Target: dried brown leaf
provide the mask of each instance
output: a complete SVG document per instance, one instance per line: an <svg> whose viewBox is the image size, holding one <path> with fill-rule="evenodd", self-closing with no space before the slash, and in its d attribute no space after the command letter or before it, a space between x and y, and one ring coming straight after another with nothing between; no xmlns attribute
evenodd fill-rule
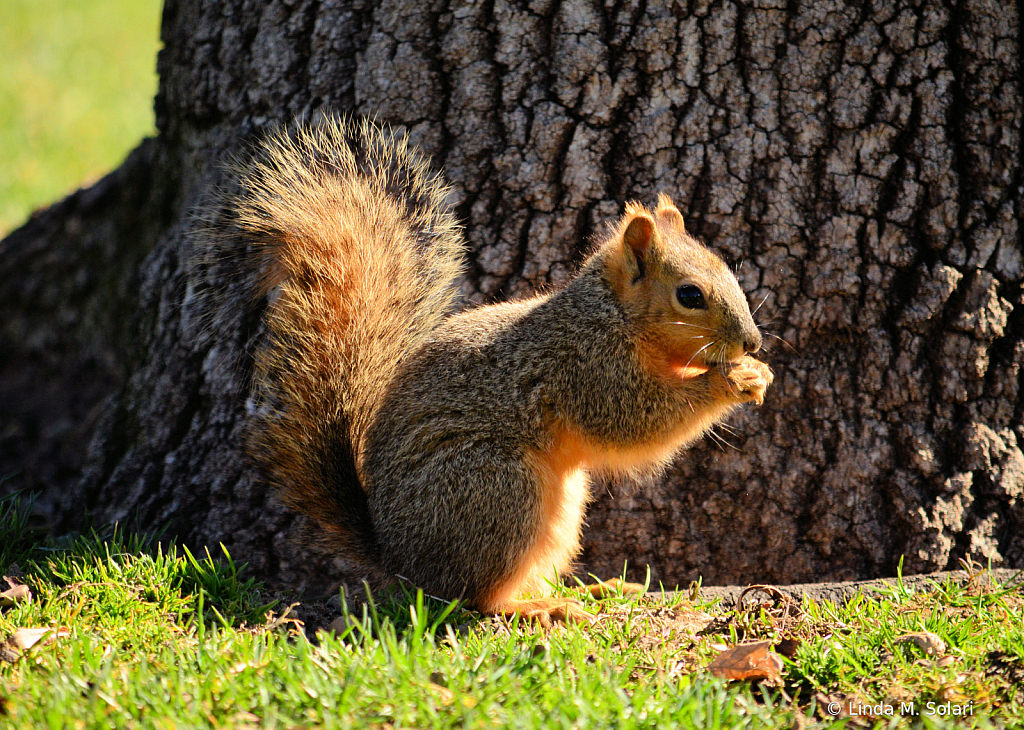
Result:
<svg viewBox="0 0 1024 730"><path fill-rule="evenodd" d="M49 627L45 628L22 628L15 631L10 639L16 647L23 651L32 647L48 633L53 632L52 628Z"/></svg>
<svg viewBox="0 0 1024 730"><path fill-rule="evenodd" d="M21 584L14 584L11 588L0 593L0 608L5 608L12 607L19 603L31 603L32 597L28 586Z"/></svg>
<svg viewBox="0 0 1024 730"><path fill-rule="evenodd" d="M942 639L932 632L923 631L904 634L896 638L896 643L912 643L916 645L928 656L940 655L945 652L946 646Z"/></svg>
<svg viewBox="0 0 1024 730"><path fill-rule="evenodd" d="M28 650L42 639L49 634L53 634L52 638L62 638L69 635L70 631L66 628L44 627L46 628L21 628L16 630L11 636L10 641L14 646L23 651Z"/></svg>
<svg viewBox="0 0 1024 730"><path fill-rule="evenodd" d="M768 641L737 645L720 653L709 667L712 675L730 680L766 680L773 683L780 682L783 665L781 659L771 651L772 644Z"/></svg>

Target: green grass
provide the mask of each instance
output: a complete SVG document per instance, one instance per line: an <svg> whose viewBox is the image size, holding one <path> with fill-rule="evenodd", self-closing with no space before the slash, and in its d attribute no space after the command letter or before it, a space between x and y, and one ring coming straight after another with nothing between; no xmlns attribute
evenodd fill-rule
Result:
<svg viewBox="0 0 1024 730"><path fill-rule="evenodd" d="M0 237L22 223L33 209L49 203L113 170L142 137L154 131L152 100L158 83L155 68L161 6L160 0L3 0L0 20Z"/></svg>
<svg viewBox="0 0 1024 730"><path fill-rule="evenodd" d="M9 500L0 504L0 556L17 561L22 579L32 590L34 602L5 609L0 617L0 642L20 627L63 627L60 636L0 662L0 727L267 728L789 728L800 717L812 726L838 726L823 709L826 702L915 702L920 715L879 723L951 728L952 722L923 714L927 701L973 702L972 726L1012 725L1024 715L1024 638L1020 589L947 585L927 594L896 589L881 601L857 600L842 608L807 602L796 613L765 605L740 614L710 605L692 606L678 597L670 605L648 598L585 602L600 618L594 626L540 627L489 618L409 592L395 592L349 616L349 627L340 637L304 630L270 612L283 612L227 557L216 560L114 533L56 543L32 532L22 510ZM714 680L705 669L723 643L787 637L801 641L793 659L787 661L781 688ZM948 645L945 659L927 658L914 646L895 642L900 632L935 631ZM699 608L714 617L710 628L695 636L684 620L700 616Z"/></svg>

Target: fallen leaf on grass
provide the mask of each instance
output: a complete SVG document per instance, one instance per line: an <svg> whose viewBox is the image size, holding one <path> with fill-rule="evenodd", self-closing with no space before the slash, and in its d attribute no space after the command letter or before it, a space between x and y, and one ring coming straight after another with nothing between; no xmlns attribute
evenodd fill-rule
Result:
<svg viewBox="0 0 1024 730"><path fill-rule="evenodd" d="M0 644L0 661L11 663L15 661L26 651L36 644L46 635L55 631L51 626L46 628L24 628L18 629L5 641ZM67 636L69 632L67 629L56 630L59 636Z"/></svg>
<svg viewBox="0 0 1024 730"><path fill-rule="evenodd" d="M64 638L70 635L70 630L63 627L59 628L49 627L44 628L24 628L16 630L12 635L11 639L15 645L22 650L26 650L30 648L48 635L50 639L57 638Z"/></svg>
<svg viewBox="0 0 1024 730"><path fill-rule="evenodd" d="M52 632L52 628L23 628L15 631L11 636L11 640L15 646L23 651L32 647L48 633Z"/></svg>
<svg viewBox="0 0 1024 730"><path fill-rule="evenodd" d="M12 607L19 603L31 603L31 593L27 585L19 584L14 584L11 588L0 593L0 608L5 608ZM7 582L11 582L9 578Z"/></svg>
<svg viewBox="0 0 1024 730"><path fill-rule="evenodd" d="M896 638L896 643L912 643L916 645L928 656L944 654L946 646L942 639L932 632L923 631L904 634Z"/></svg>
<svg viewBox="0 0 1024 730"><path fill-rule="evenodd" d="M36 644L46 635L52 633L55 638L63 638L70 635L70 630L64 627L59 628L49 627L43 628L21 628L16 630L11 636L10 641L14 646L23 651L27 650Z"/></svg>
<svg viewBox="0 0 1024 730"><path fill-rule="evenodd" d="M770 651L772 646L770 641L737 645L720 653L711 664L709 668L713 676L731 680L766 680L773 683L780 682L783 665L779 656Z"/></svg>

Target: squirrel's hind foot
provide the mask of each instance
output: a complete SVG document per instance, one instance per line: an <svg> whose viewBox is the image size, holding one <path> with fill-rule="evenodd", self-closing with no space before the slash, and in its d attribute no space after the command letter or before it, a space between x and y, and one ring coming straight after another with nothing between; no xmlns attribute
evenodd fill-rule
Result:
<svg viewBox="0 0 1024 730"><path fill-rule="evenodd" d="M543 598L539 599L511 600L507 602L497 610L496 614L508 618L519 617L540 623L545 628L550 627L554 622L569 623L592 623L595 617L583 609L579 602L573 599L553 598Z"/></svg>

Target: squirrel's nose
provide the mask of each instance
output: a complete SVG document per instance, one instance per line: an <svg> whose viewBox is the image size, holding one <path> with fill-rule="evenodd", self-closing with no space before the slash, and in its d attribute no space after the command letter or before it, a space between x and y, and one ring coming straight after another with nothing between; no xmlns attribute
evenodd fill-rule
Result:
<svg viewBox="0 0 1024 730"><path fill-rule="evenodd" d="M762 338L760 332L754 332L745 340L744 345L745 351L750 354L756 353L761 348L762 342Z"/></svg>

